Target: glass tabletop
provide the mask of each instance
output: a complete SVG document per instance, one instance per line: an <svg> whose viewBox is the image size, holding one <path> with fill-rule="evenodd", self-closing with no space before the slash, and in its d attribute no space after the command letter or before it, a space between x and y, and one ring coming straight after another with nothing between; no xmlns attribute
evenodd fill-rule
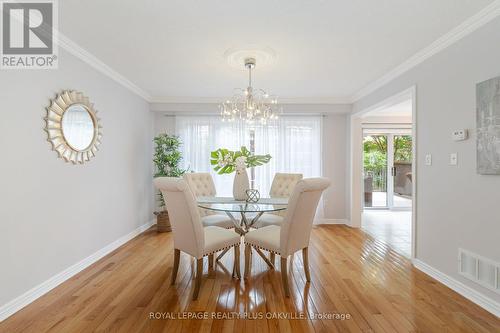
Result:
<svg viewBox="0 0 500 333"><path fill-rule="evenodd" d="M198 204L245 204L247 201L238 201L231 197L223 197L205 196L196 197ZM280 205L288 205L288 198L268 198L262 197L264 198L260 198L256 204Z"/></svg>
<svg viewBox="0 0 500 333"><path fill-rule="evenodd" d="M269 212L285 210L287 207L287 205L281 204L253 203L242 202L240 203L197 203L200 208L218 211L233 212L250 213Z"/></svg>

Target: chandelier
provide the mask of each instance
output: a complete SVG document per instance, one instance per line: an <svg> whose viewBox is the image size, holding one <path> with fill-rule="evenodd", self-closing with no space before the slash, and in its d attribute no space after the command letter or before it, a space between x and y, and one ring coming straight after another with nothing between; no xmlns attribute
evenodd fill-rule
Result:
<svg viewBox="0 0 500 333"><path fill-rule="evenodd" d="M245 89L237 88L232 98L227 100L219 105L220 113L223 121L229 121L242 120L251 123L258 122L262 124L266 124L270 121L278 119L279 115L281 115L283 111L277 100L277 96L271 95L261 89L254 89L252 86L252 69L256 67L256 62L255 58L245 58L244 65L248 70L248 76L249 80L248 87Z"/></svg>

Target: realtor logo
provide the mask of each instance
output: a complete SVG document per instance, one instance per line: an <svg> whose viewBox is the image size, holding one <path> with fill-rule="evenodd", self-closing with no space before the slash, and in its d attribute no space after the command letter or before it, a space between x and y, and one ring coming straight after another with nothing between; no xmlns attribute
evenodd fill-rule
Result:
<svg viewBox="0 0 500 333"><path fill-rule="evenodd" d="M58 59L57 54L57 48L54 42L56 37L57 27L57 11L55 0L21 2L12 0L1 0L0 2L2 25L1 23L2 35L2 43L0 69L50 69L57 68Z"/></svg>

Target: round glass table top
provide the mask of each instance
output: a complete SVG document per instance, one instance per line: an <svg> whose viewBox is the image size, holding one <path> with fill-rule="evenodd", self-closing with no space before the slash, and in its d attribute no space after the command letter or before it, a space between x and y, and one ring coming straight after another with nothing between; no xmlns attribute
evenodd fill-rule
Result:
<svg viewBox="0 0 500 333"><path fill-rule="evenodd" d="M287 205L280 204L276 204L252 203L242 202L240 203L199 203L198 205L200 208L212 210L216 211L235 212L250 213L269 212L285 210L287 207Z"/></svg>

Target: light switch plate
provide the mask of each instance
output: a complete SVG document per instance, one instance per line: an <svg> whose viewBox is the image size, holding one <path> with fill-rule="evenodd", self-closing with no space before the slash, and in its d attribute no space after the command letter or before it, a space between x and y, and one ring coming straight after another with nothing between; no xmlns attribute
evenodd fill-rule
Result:
<svg viewBox="0 0 500 333"><path fill-rule="evenodd" d="M454 166L458 165L458 154L456 153L451 153L450 156L450 165L454 165Z"/></svg>
<svg viewBox="0 0 500 333"><path fill-rule="evenodd" d="M425 157L425 165L427 166L431 166L432 164L432 156L431 154L427 154Z"/></svg>
<svg viewBox="0 0 500 333"><path fill-rule="evenodd" d="M459 129L454 131L453 131L451 136L453 141L462 141L467 139L468 137L468 130L466 129Z"/></svg>

